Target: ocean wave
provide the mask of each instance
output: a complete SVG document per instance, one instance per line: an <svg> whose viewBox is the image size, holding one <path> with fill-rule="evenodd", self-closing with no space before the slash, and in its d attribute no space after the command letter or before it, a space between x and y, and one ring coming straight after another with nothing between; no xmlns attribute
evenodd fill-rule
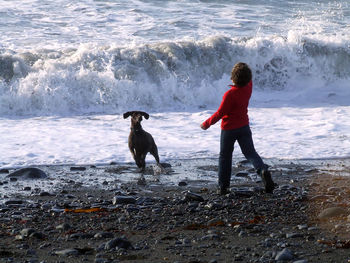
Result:
<svg viewBox="0 0 350 263"><path fill-rule="evenodd" d="M162 42L139 46L100 46L84 44L76 48L53 50L45 49L22 53L10 50L0 50L0 116L67 115L94 113L114 113L136 108L152 111L175 110L211 107L218 104L229 83L229 76L232 66L240 60L249 64L253 71L255 89L266 92L283 92L312 90L315 95L321 90L325 95L333 93L335 88L340 95L347 92L350 73L350 55L349 42L336 43L307 38L298 38L294 36L282 37L277 36L271 37L232 38L217 36L198 41L186 41Z"/></svg>

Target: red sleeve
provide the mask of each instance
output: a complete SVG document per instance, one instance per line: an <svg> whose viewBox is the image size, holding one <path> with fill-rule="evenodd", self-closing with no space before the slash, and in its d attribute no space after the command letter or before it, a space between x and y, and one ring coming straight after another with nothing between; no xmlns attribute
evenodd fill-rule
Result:
<svg viewBox="0 0 350 263"><path fill-rule="evenodd" d="M221 103L217 111L209 118L205 121L203 122L203 126L207 129L212 125L213 125L217 122L224 116L229 112L230 105L232 102L228 99L229 91L227 91L224 95Z"/></svg>

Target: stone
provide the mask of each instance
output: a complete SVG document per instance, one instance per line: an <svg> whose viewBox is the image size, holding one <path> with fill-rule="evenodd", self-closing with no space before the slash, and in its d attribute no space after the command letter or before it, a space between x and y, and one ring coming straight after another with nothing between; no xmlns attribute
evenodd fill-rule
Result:
<svg viewBox="0 0 350 263"><path fill-rule="evenodd" d="M254 195L255 193L255 191L251 189L247 188L238 188L234 189L235 188L231 189L232 193L234 193L235 196L242 197L250 197Z"/></svg>
<svg viewBox="0 0 350 263"><path fill-rule="evenodd" d="M129 196L125 196L117 195L119 196L115 196L112 201L113 205L122 204L134 204L136 203L136 199L133 197Z"/></svg>
<svg viewBox="0 0 350 263"><path fill-rule="evenodd" d="M20 233L22 235L20 236L27 237L28 237L37 231L33 230L35 229L29 228L24 228L26 229L22 229Z"/></svg>
<svg viewBox="0 0 350 263"><path fill-rule="evenodd" d="M308 225L306 224L302 224L304 225L299 225L297 226L299 230L303 230L308 228Z"/></svg>
<svg viewBox="0 0 350 263"><path fill-rule="evenodd" d="M85 171L86 169L86 167L70 167L70 171Z"/></svg>
<svg viewBox="0 0 350 263"><path fill-rule="evenodd" d="M123 238L116 238L109 241L105 244L105 250L110 250L117 247L119 248L128 249L133 249L133 247L131 243L127 240Z"/></svg>
<svg viewBox="0 0 350 263"><path fill-rule="evenodd" d="M326 219L339 216L348 214L347 210L344 209L340 207L329 207L331 208L324 209L318 216L319 219Z"/></svg>
<svg viewBox="0 0 350 263"><path fill-rule="evenodd" d="M30 237L33 237L39 239L45 239L46 237L43 233L39 232L35 232L31 234L30 233Z"/></svg>
<svg viewBox="0 0 350 263"><path fill-rule="evenodd" d="M109 232L98 232L100 233L96 233L94 236L94 238L98 239L109 238L113 238L114 236L114 234Z"/></svg>
<svg viewBox="0 0 350 263"><path fill-rule="evenodd" d="M342 189L338 187L330 187L327 189L327 193L328 192L332 194L336 194L342 192Z"/></svg>
<svg viewBox="0 0 350 263"><path fill-rule="evenodd" d="M94 235L90 233L74 233L70 235L69 234L69 238L72 239L89 239L94 237Z"/></svg>
<svg viewBox="0 0 350 263"><path fill-rule="evenodd" d="M7 175L7 177L11 178L24 179L44 179L48 177L46 173L43 171L37 168L22 168L24 169L20 169Z"/></svg>
<svg viewBox="0 0 350 263"><path fill-rule="evenodd" d="M219 236L216 234L209 234L207 235L202 237L201 240L214 240L219 239Z"/></svg>
<svg viewBox="0 0 350 263"><path fill-rule="evenodd" d="M184 181L180 181L178 184L178 186L187 186L187 183Z"/></svg>
<svg viewBox="0 0 350 263"><path fill-rule="evenodd" d="M62 224L61 224L57 226L56 227L57 230L66 231L72 228L71 227L68 223L64 223Z"/></svg>
<svg viewBox="0 0 350 263"><path fill-rule="evenodd" d="M66 249L62 250L56 251L53 253L60 256L66 256L79 255L79 251L76 249Z"/></svg>
<svg viewBox="0 0 350 263"><path fill-rule="evenodd" d="M41 197L47 196L51 196L52 194L46 191L41 191L43 192L40 192L39 196L43 196Z"/></svg>
<svg viewBox="0 0 350 263"><path fill-rule="evenodd" d="M201 195L191 192L187 192L185 195L185 201L192 201L203 202L204 200L204 199Z"/></svg>
<svg viewBox="0 0 350 263"><path fill-rule="evenodd" d="M247 172L239 172L235 174L235 177L249 177L249 173Z"/></svg>
<svg viewBox="0 0 350 263"><path fill-rule="evenodd" d="M14 199L15 200L11 200L5 201L5 202L4 204L8 206L11 205L22 205L26 203L24 200L20 200Z"/></svg>
<svg viewBox="0 0 350 263"><path fill-rule="evenodd" d="M276 261L289 261L293 259L294 258L291 251L288 249L286 248L282 250L283 251L278 252L275 258Z"/></svg>
<svg viewBox="0 0 350 263"><path fill-rule="evenodd" d="M294 238L303 237L303 235L299 233L287 233L286 236L286 238Z"/></svg>

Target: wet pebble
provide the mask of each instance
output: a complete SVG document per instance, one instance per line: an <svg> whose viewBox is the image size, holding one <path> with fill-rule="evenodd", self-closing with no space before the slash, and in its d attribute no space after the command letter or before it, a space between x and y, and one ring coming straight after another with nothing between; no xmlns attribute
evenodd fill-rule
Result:
<svg viewBox="0 0 350 263"><path fill-rule="evenodd" d="M186 192L184 199L184 201L191 201L204 202L204 198L200 195L192 192Z"/></svg>
<svg viewBox="0 0 350 263"><path fill-rule="evenodd" d="M219 235L215 234L209 234L204 236L200 239L203 240L216 240L220 238Z"/></svg>
<svg viewBox="0 0 350 263"><path fill-rule="evenodd" d="M276 261L288 261L293 259L294 258L292 252L288 249L286 248L282 250L283 251L278 252L275 258Z"/></svg>
<svg viewBox="0 0 350 263"><path fill-rule="evenodd" d="M86 169L86 167L70 167L70 171L85 171Z"/></svg>
<svg viewBox="0 0 350 263"><path fill-rule="evenodd" d="M183 181L180 181L178 184L178 186L187 186L188 185L187 182Z"/></svg>
<svg viewBox="0 0 350 263"><path fill-rule="evenodd" d="M20 169L7 175L7 177L11 178L22 179L43 179L48 177L46 173L40 169L36 168L23 168L21 169Z"/></svg>
<svg viewBox="0 0 350 263"><path fill-rule="evenodd" d="M26 201L22 200L14 199L10 199L12 200L8 200L3 203L8 206L15 205L21 205L26 203Z"/></svg>
<svg viewBox="0 0 350 263"><path fill-rule="evenodd" d="M286 238L295 238L302 237L304 236L300 233L287 233L286 236Z"/></svg>
<svg viewBox="0 0 350 263"><path fill-rule="evenodd" d="M318 216L319 219L327 219L329 218L348 214L347 210L344 209L340 207L329 207L331 208L327 208L322 211L321 212Z"/></svg>
<svg viewBox="0 0 350 263"><path fill-rule="evenodd" d="M110 250L116 248L116 247L126 249L133 249L131 242L126 239L122 238L116 238L107 242L104 247L105 250Z"/></svg>
<svg viewBox="0 0 350 263"><path fill-rule="evenodd" d="M114 234L109 232L98 232L100 233L96 233L94 236L94 238L99 239L109 238L113 238L114 236Z"/></svg>
<svg viewBox="0 0 350 263"><path fill-rule="evenodd" d="M80 254L78 250L76 249L66 249L62 250L59 250L54 252L55 255L62 256L71 256L78 255Z"/></svg>
<svg viewBox="0 0 350 263"><path fill-rule="evenodd" d="M56 227L57 230L66 231L67 231L72 228L70 224L66 223L62 223L64 224L61 224L57 226Z"/></svg>
<svg viewBox="0 0 350 263"><path fill-rule="evenodd" d="M119 195L114 197L112 203L114 204L112 205L125 204L134 204L136 203L136 199L134 197L130 196L123 196Z"/></svg>

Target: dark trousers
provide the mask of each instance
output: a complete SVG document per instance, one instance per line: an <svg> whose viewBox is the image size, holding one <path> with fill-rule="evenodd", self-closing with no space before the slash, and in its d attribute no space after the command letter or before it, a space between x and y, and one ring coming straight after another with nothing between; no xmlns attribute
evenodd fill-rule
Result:
<svg viewBox="0 0 350 263"><path fill-rule="evenodd" d="M237 140L242 152L246 159L251 162L258 173L266 167L261 158L256 151L254 147L251 130L249 125L242 127L237 129L229 130L222 130L221 133L220 145L219 168L219 186L222 188L228 188L230 185L231 174L232 160L232 154L234 149L234 145Z"/></svg>

